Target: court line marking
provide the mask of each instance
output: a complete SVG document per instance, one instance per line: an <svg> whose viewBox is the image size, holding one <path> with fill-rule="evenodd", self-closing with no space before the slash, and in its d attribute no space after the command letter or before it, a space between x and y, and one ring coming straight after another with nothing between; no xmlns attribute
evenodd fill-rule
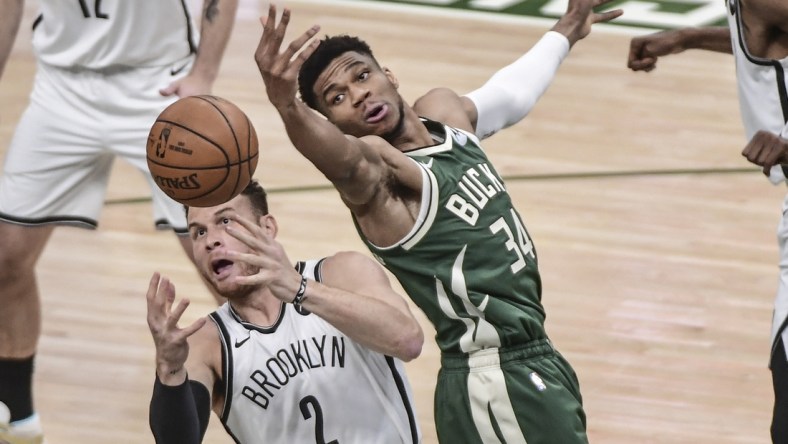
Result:
<svg viewBox="0 0 788 444"><path fill-rule="evenodd" d="M505 175L501 177L506 183L532 181L570 180L593 179L639 178L649 176L707 175L722 174L743 174L762 173L760 168L740 167L742 168L718 168L647 170L633 170L586 172L553 173L537 174ZM292 186L266 188L267 194L279 194L328 191L335 189L332 184L313 184L312 185ZM131 198L109 199L105 201L105 205L136 204L150 201L151 197L133 197Z"/></svg>

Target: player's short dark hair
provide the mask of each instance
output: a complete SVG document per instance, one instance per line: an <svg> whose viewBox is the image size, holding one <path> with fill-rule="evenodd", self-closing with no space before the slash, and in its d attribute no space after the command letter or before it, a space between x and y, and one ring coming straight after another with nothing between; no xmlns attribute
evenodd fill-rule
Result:
<svg viewBox="0 0 788 444"><path fill-rule="evenodd" d="M299 72L298 78L299 94L302 101L310 107L317 110L317 99L314 89L314 85L317 79L320 75L332 61L344 53L353 51L370 57L377 65L377 62L368 44L357 37L346 35L339 35L337 36L327 36L322 40L317 48L304 63Z"/></svg>
<svg viewBox="0 0 788 444"><path fill-rule="evenodd" d="M259 182L255 179L251 179L250 183L245 188L245 189L239 194L248 198L252 207L252 209L256 217L260 217L268 214L268 210L267 193ZM184 204L184 209L187 216L188 216L190 206Z"/></svg>
<svg viewBox="0 0 788 444"><path fill-rule="evenodd" d="M240 194L248 198L252 206L252 208L256 216L259 217L269 214L267 198L267 194L261 184L253 178L250 182Z"/></svg>

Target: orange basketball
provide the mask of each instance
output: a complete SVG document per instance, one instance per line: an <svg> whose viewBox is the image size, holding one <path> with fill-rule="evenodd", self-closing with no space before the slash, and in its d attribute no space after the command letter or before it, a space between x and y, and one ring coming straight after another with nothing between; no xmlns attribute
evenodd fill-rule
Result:
<svg viewBox="0 0 788 444"><path fill-rule="evenodd" d="M236 105L222 98L206 95L183 97L163 110L151 128L147 143L147 161L150 172L156 184L171 198L185 205L199 207L208 207L225 203L240 193L250 182L258 162L258 142L255 130L248 118Z"/></svg>

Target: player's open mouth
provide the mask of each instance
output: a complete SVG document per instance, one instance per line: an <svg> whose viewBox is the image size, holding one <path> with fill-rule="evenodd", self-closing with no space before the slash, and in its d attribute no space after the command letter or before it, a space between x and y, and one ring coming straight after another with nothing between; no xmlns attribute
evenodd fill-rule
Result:
<svg viewBox="0 0 788 444"><path fill-rule="evenodd" d="M232 268L233 262L226 259L220 259L212 262L211 264L214 274L219 277L223 277L228 274L231 268Z"/></svg>
<svg viewBox="0 0 788 444"><path fill-rule="evenodd" d="M384 104L380 104L374 106L365 112L365 121L368 123L376 123L383 119L387 114L388 107Z"/></svg>

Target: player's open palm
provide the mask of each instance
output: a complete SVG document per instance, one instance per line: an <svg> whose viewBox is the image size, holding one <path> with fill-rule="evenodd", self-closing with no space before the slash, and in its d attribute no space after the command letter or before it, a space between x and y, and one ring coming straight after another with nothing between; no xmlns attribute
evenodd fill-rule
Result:
<svg viewBox="0 0 788 444"><path fill-rule="evenodd" d="M290 18L290 11L285 7L280 22L276 24L276 7L272 3L269 8L269 13L266 19L260 18L263 28L261 39L255 52L255 59L266 86L267 95L272 103L278 110L291 104L295 101L297 89L297 80L299 71L304 62L311 54L317 46L318 41L313 41L311 45L306 44L319 30L318 26L312 27L282 50L282 45Z"/></svg>
<svg viewBox="0 0 788 444"><path fill-rule="evenodd" d="M231 235L245 244L252 252L246 253L231 251L227 255L234 260L241 261L257 272L236 278L237 283L245 285L262 285L266 287L279 299L285 302L291 302L300 285L301 276L294 268L282 246L265 227L255 224L249 220L235 214L227 216L244 228L242 230L229 226L226 231Z"/></svg>
<svg viewBox="0 0 788 444"><path fill-rule="evenodd" d="M160 378L164 383L167 376L181 373L189 353L187 338L200 329L205 324L205 318L201 318L185 328L179 328L178 323L183 313L190 303L188 299L182 299L174 309L172 308L175 297L175 287L167 278L162 278L155 272L151 279L147 293L147 321L155 343L157 370Z"/></svg>
<svg viewBox="0 0 788 444"><path fill-rule="evenodd" d="M566 12L552 29L565 35L572 45L579 40L585 38L591 31L593 24L610 21L622 15L623 11L620 9L602 12L594 12L595 8L603 7L615 0L569 0Z"/></svg>

